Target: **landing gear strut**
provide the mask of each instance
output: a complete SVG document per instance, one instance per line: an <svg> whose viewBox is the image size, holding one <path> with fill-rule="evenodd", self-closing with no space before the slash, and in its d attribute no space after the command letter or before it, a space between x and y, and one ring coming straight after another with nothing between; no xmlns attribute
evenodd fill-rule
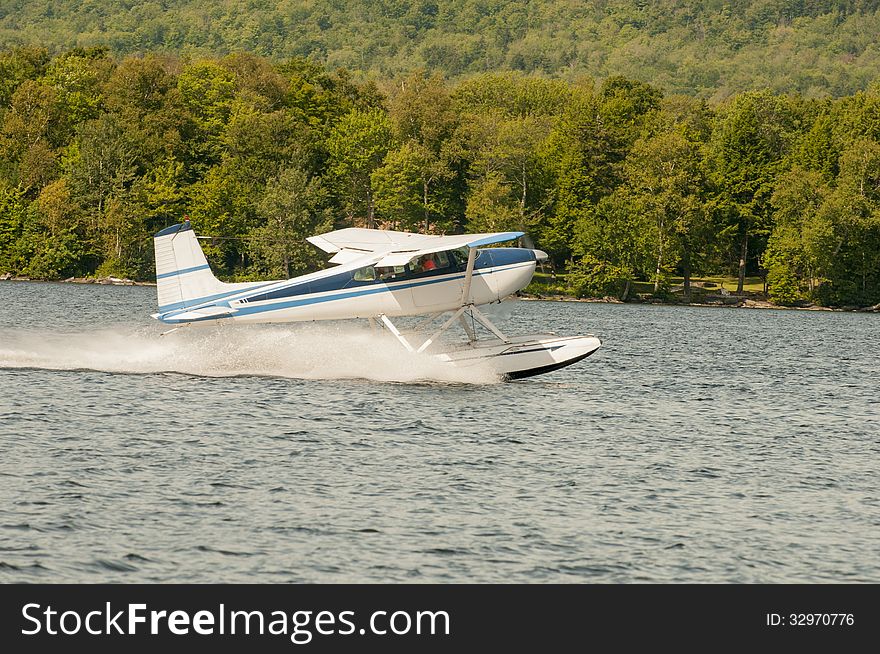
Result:
<svg viewBox="0 0 880 654"><path fill-rule="evenodd" d="M503 343L511 342L477 306L469 304L461 307L434 332L425 339L424 330L432 324L442 313L437 313L430 315L411 330L405 334L400 332L389 318L384 313L377 316L385 326L409 352L422 353L458 320L468 338L468 343L472 345L477 342L477 336L472 322L478 322L491 332ZM467 319L468 315L472 319L470 324Z"/></svg>

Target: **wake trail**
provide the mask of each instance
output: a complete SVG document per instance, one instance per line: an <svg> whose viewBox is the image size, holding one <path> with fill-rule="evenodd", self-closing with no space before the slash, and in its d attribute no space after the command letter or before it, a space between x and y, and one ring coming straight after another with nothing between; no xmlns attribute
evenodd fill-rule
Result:
<svg viewBox="0 0 880 654"><path fill-rule="evenodd" d="M386 382L414 382L435 381L450 383L486 384L498 382L500 377L486 364L458 369L429 355L408 353L389 334L358 328L308 325L291 327L265 326L257 327L187 328L162 336L156 328L125 326L76 332L0 329L0 369L29 368L53 370L86 370L131 374L176 373L214 377L257 375L301 379L363 379Z"/></svg>

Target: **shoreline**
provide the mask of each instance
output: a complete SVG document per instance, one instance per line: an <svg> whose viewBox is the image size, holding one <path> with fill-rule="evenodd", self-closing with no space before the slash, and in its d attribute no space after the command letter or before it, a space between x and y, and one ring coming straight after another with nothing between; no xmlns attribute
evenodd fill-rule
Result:
<svg viewBox="0 0 880 654"><path fill-rule="evenodd" d="M774 310L875 313L880 313L880 304L867 307L824 307L812 304L805 306L786 306L776 305L764 299L756 299L747 297L727 296L722 300L711 302L674 302L655 299L622 301L613 297L595 298L581 298L563 295L541 295L526 293L520 293L515 296L524 301L540 301L613 304L646 304L664 306L680 306L716 308L721 307ZM51 283L91 284L121 286L137 286L156 287L156 282L139 281L111 276L98 278L79 278L73 277L61 280L36 279L23 276L14 276L8 273L0 276L0 281Z"/></svg>
<svg viewBox="0 0 880 654"><path fill-rule="evenodd" d="M613 297L595 298L580 298L562 295L548 295L522 294L517 296L520 300L531 301L557 301L587 303L628 304L699 307L717 308L721 307L771 310L788 310L834 312L880 313L880 304L866 307L825 307L813 304L802 306L785 306L773 304L765 299L731 296L729 300L710 302L699 302L667 301L656 299L623 301Z"/></svg>
<svg viewBox="0 0 880 654"><path fill-rule="evenodd" d="M156 286L156 282L149 282L137 281L126 278L119 278L111 276L96 278L86 277L80 278L72 277L65 279L57 279L53 280L47 279L32 278L25 276L18 276L8 273L0 276L0 281L51 283L97 284L102 285L127 286Z"/></svg>

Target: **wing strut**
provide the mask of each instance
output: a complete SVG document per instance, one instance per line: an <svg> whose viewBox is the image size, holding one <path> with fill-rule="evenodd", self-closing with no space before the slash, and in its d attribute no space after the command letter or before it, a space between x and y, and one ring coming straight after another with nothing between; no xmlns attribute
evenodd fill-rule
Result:
<svg viewBox="0 0 880 654"><path fill-rule="evenodd" d="M462 293L462 297L460 302L461 306L469 305L471 284L475 262L478 252L475 247L471 247L469 251Z"/></svg>

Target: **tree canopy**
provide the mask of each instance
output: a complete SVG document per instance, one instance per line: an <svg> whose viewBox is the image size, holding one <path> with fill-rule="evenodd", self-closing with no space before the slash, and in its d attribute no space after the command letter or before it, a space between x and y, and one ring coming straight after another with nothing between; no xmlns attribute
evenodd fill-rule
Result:
<svg viewBox="0 0 880 654"><path fill-rule="evenodd" d="M274 278L313 270L321 261L304 236L333 228L368 226L434 233L523 230L529 244L547 251L555 271L568 270L571 288L578 294L629 297L636 282L649 284L655 295L664 296L676 276L683 277L686 296L693 276L716 274L763 277L773 300L784 305L808 300L828 305L865 305L880 302L880 83L836 100L750 89L718 103L664 92L654 84L623 76L568 81L514 72L484 73L456 82L422 69L388 80L358 80L342 69L332 72L300 56L279 62L242 52L221 57L113 56L106 47L77 48L52 55L38 47L0 50L0 64L8 73L0 85L0 271L46 278L112 274L147 280L154 276L151 234L189 215L215 271L229 280Z"/></svg>
<svg viewBox="0 0 880 654"><path fill-rule="evenodd" d="M876 36L880 31L880 3L876 0L635 0L631 1L531 0L287 0L259 4L248 0L104 0L95 3L70 0L9 0L0 5L0 47L39 43L56 50L104 46L117 55L153 52L182 53L194 58L219 57L242 50L281 61L302 56L330 69L342 67L382 78L394 77L422 67L456 78L504 69L574 80L584 75L602 79L616 75L651 83L666 92L718 99L759 87L779 92L797 91L807 97L844 96L865 88L878 75L880 56ZM18 61L0 62L0 77L25 74L29 63ZM212 93L222 93L222 87L211 87Z"/></svg>

